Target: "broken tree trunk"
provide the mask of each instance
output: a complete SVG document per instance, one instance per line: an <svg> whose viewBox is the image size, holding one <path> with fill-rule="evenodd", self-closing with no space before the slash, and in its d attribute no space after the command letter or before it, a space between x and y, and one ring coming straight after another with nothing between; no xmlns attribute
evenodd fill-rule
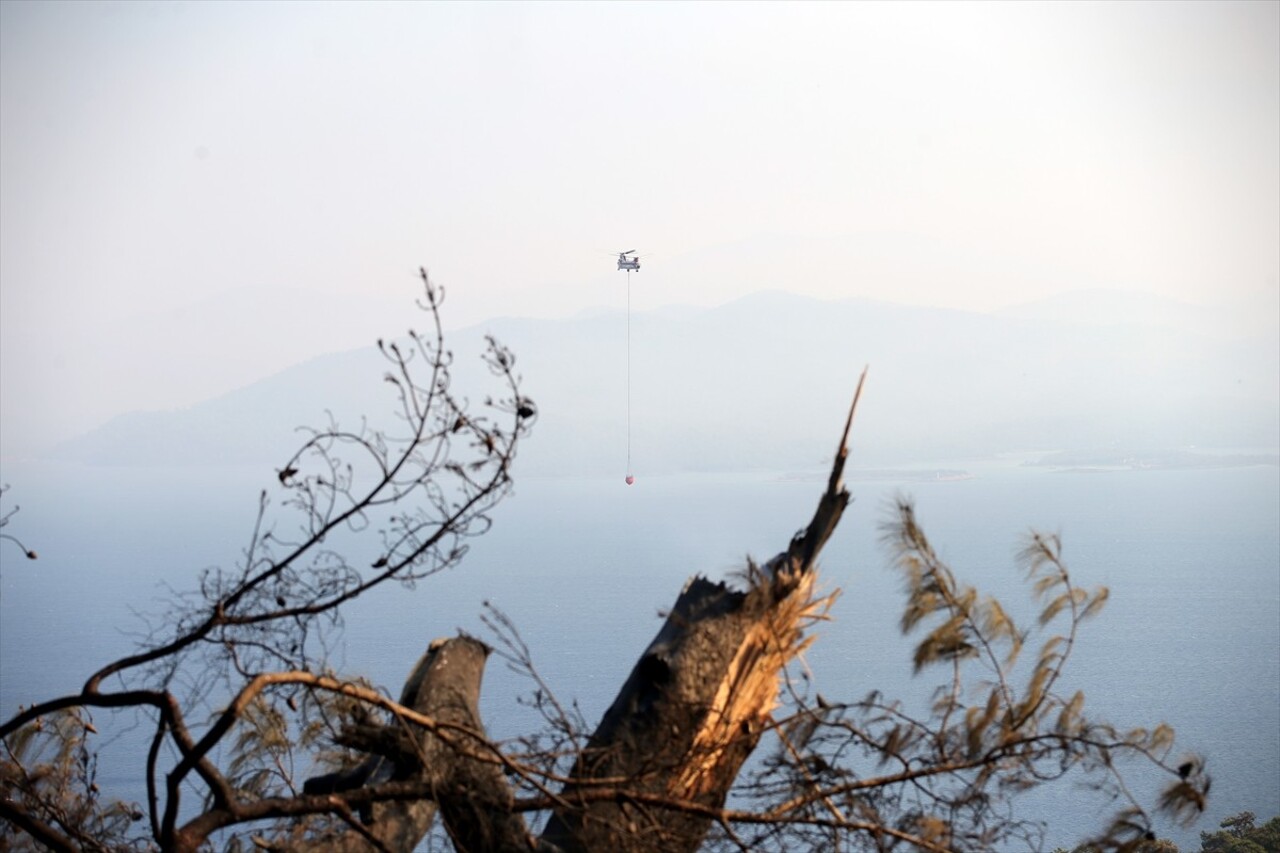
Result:
<svg viewBox="0 0 1280 853"><path fill-rule="evenodd" d="M541 837L563 851L696 851L713 821L708 813L679 803L719 809L765 727L779 691L781 668L807 646L802 628L821 615L832 598L815 596L816 557L837 525L850 497L842 482L849 430L863 384L859 382L824 494L809 525L762 568L748 567L748 588L742 592L697 576L686 585L658 634L641 657L577 761L571 784L566 785ZM610 799L600 799L601 791L616 791Z"/></svg>
<svg viewBox="0 0 1280 853"><path fill-rule="evenodd" d="M538 842L528 833L522 816L512 810L513 795L485 735L478 711L479 689L489 647L474 638L464 636L433 641L406 681L399 704L433 719L440 728L435 733L413 726L367 726L348 729L340 740L373 754L352 770L309 779L303 793L336 795L400 781L427 781L431 797L377 802L363 808L352 826L336 835L293 840L284 846L290 849L369 851L379 849L411 851L427 833L438 811L458 852L536 850Z"/></svg>

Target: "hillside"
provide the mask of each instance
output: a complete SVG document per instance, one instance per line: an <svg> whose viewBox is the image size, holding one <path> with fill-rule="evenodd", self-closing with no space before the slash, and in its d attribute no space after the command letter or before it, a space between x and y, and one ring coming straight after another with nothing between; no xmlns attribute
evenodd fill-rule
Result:
<svg viewBox="0 0 1280 853"><path fill-rule="evenodd" d="M1224 342L1167 324L1101 323L920 308L858 300L830 302L766 291L715 308L654 311L631 317L633 457L638 472L822 465L861 368L871 364L868 395L856 429L855 454L863 464L908 464L1021 449L1082 450L1103 448L1274 447L1279 432L1275 341L1256 337ZM390 410L377 353L372 347L316 358L233 392L181 410L127 414L56 448L58 457L100 464L179 464L190 461L277 463L295 442L294 427L322 420L327 409L346 422ZM482 400L487 379L477 356L485 333L492 333L513 349L541 416L518 469L527 475L616 473L625 466L627 397L626 318L622 313L600 313L561 320L503 319L451 333L448 344L458 356L457 387Z"/></svg>

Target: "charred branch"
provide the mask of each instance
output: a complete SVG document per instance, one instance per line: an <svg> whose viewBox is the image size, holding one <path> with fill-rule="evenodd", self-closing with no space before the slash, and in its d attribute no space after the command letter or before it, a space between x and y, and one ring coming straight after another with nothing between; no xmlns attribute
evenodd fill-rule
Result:
<svg viewBox="0 0 1280 853"><path fill-rule="evenodd" d="M566 851L611 850L697 850L713 818L687 810L671 811L652 807L624 794L608 802L582 796L605 780L626 778L629 791L721 808L745 760L754 749L776 703L782 667L807 646L802 630L825 610L833 597L816 595L816 558L838 523L850 497L841 480L848 455L848 436L865 376L865 371L853 400L824 493L809 525L761 569L751 565L745 592L696 576L686 585L658 633L639 660L576 763L572 780L560 794L567 805L554 809L541 839Z"/></svg>

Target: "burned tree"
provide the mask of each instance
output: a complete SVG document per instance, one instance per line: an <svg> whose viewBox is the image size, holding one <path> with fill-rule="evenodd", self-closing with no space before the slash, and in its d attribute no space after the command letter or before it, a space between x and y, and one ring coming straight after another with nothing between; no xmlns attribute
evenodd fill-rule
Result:
<svg viewBox="0 0 1280 853"><path fill-rule="evenodd" d="M605 849L696 850L722 807L742 766L769 725L779 692L781 671L807 644L803 630L824 612L833 597L816 597L816 558L837 525L850 497L842 482L849 433L865 378L865 372L853 399L827 485L812 520L783 551L761 567L749 563L744 591L695 576L681 593L656 638L645 651L581 755L542 836L544 840L566 851ZM605 783L620 790L613 800L582 796L609 779L627 781ZM685 804L688 808L662 809L664 799Z"/></svg>
<svg viewBox="0 0 1280 853"><path fill-rule="evenodd" d="M80 692L24 708L0 728L0 843L68 850L245 848L289 850L411 850L438 820L457 851L659 851L713 849L988 850L1039 837L1007 807L1017 791L1073 773L1127 798L1114 759L1139 755L1171 780L1158 807L1181 817L1202 809L1209 782L1199 759L1173 759L1168 727L1124 732L1086 716L1081 693L1065 698L1054 691L1079 627L1106 599L1075 587L1054 538L1033 537L1023 556L1047 635L1030 667L1017 664L1030 633L1014 625L999 602L963 585L933 551L906 500L886 527L886 540L908 585L903 631L921 631L916 670L943 667L949 676L924 714L872 692L862 700L828 701L792 672L814 621L825 618L838 591L821 591L817 559L851 499L842 481L860 382L813 518L773 559L747 565L734 584L691 578L594 731L556 700L510 621L491 610L492 645L467 635L434 641L408 676L399 697L328 671L326 651L337 638L343 605L381 585L411 585L462 561L469 538L487 530L492 508L509 492L515 451L538 417L507 350L491 339L484 358L502 391L474 411L453 387L438 314L444 294L423 272L424 302L434 332L380 345L397 405L394 427L348 429L335 422L313 431L274 474L281 501L260 496L258 522L236 567L202 573L195 593L175 599L166 633L91 675ZM95 709L139 711L152 738L139 772L148 791L142 804L107 802L95 782ZM514 742L500 744L487 735L477 707L483 671L494 650L538 678L535 696L548 728ZM1139 849L1152 830L1149 814L1130 799L1094 842L1107 849ZM218 713L196 722L194 711L211 701Z"/></svg>

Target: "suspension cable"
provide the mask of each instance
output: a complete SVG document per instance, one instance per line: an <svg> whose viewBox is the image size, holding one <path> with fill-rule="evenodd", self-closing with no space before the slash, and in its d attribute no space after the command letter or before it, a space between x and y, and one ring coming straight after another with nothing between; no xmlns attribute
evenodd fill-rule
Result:
<svg viewBox="0 0 1280 853"><path fill-rule="evenodd" d="M631 464L631 425L632 421L631 358L631 271L627 269L627 474L629 479L632 475Z"/></svg>

